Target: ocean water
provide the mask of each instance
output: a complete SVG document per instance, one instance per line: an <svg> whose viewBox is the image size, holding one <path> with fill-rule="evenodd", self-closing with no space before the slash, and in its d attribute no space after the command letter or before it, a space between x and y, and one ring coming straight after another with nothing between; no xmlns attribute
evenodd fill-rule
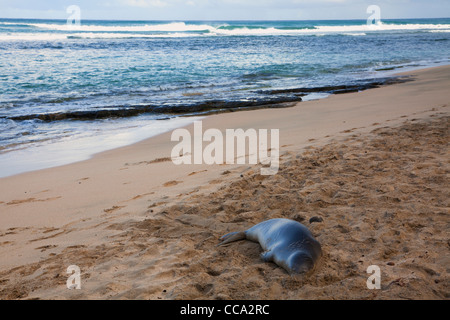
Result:
<svg viewBox="0 0 450 320"><path fill-rule="evenodd" d="M368 26L365 21L176 21L82 21L80 26L68 26L65 20L52 20L0 19L0 177L85 159L94 153L132 143L186 124L202 116L206 111L230 108L243 108L270 103L313 99L327 97L332 86L363 86L391 76L395 72L416 68L450 63L450 19L385 20L378 26ZM301 88L329 88L318 90L301 90Z"/></svg>

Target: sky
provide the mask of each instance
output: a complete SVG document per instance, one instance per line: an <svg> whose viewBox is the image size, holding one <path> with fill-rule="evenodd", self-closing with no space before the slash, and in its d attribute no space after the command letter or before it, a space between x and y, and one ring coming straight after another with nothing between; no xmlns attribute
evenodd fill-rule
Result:
<svg viewBox="0 0 450 320"><path fill-rule="evenodd" d="M370 5L378 5L381 10L381 19L410 18L439 18L450 17L450 0L307 0L0 0L0 18L68 19L69 15L66 11L69 6L76 5L81 9L81 18L88 20L96 19L103 20L332 20L359 19L364 20L368 18L367 9Z"/></svg>

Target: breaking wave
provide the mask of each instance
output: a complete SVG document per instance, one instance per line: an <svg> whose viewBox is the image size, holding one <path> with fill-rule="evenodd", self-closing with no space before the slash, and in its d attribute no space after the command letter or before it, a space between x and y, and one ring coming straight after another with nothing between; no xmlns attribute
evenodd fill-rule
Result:
<svg viewBox="0 0 450 320"><path fill-rule="evenodd" d="M324 25L293 27L260 26L252 24L247 25L231 26L227 24L200 24L181 22L176 22L153 24L135 24L129 23L121 25L90 24L72 25L53 23L0 22L0 26L14 26L31 32L8 32L0 34L0 41L17 40L45 40L84 39L111 39L173 37L208 36L271 36L284 35L288 36L305 35L325 35L336 34L348 36L364 36L370 33L404 31L450 32L450 24L404 24L382 23L375 25L360 24L356 25Z"/></svg>

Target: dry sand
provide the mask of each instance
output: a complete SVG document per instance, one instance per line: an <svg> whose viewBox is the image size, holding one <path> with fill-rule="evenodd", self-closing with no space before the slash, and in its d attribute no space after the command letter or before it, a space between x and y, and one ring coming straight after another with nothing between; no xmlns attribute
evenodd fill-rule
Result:
<svg viewBox="0 0 450 320"><path fill-rule="evenodd" d="M450 66L411 72L414 81L362 92L333 96L319 101L303 102L292 108L250 111L210 116L203 122L204 128L279 128L282 153L280 172L274 176L259 176L259 165L174 166L168 158L172 147L169 133L126 147L99 154L89 160L65 166L0 179L0 299L378 299L448 299L450 294L449 183ZM322 244L324 255L313 274L293 278L277 265L260 260L260 245L245 241L217 249L218 237L230 231L243 230L263 220L278 217L292 218L304 223ZM68 290L66 268L77 264L81 269L82 290ZM368 290L366 268L377 264L381 269L381 290ZM321 222L309 222L317 216Z"/></svg>

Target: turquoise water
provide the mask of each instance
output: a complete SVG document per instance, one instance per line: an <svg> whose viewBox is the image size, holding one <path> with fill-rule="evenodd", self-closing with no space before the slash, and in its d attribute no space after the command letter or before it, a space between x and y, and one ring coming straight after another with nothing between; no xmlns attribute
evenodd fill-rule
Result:
<svg viewBox="0 0 450 320"><path fill-rule="evenodd" d="M110 144L103 142L103 146L116 147L115 136L131 135L123 144L156 134L175 126L181 114L198 112L205 106L219 109L228 104L237 104L241 107L269 102L298 100L299 96L284 89L309 88L370 82L408 68L446 64L450 61L450 19L387 20L377 26L367 26L365 21L227 21L209 22L119 21L82 21L81 26L69 26L62 20L22 20L0 19L0 155L1 175L16 173L25 169L13 169L12 163L24 157L24 149L44 150L50 146L56 150L59 143L89 144L89 148L80 149L79 155L98 150L91 138L102 134ZM326 96L324 92L303 96L303 100ZM272 94L275 89L285 93Z"/></svg>

